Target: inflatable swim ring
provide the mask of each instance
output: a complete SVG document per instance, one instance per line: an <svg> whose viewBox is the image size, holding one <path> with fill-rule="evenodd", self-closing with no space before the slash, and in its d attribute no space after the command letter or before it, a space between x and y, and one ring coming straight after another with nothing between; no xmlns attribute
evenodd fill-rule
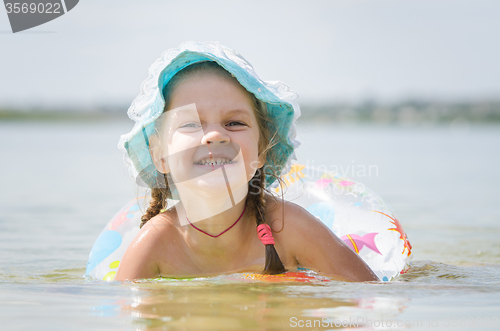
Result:
<svg viewBox="0 0 500 331"><path fill-rule="evenodd" d="M411 255L411 244L397 217L387 203L362 184L342 176L322 172L300 164L293 164L290 172L282 176L282 184L269 188L278 197L299 204L325 224L367 263L382 281L388 281L407 271ZM145 198L139 198L128 203L109 221L92 247L87 265L86 275L95 279L110 281L114 279L122 257L129 245L138 233L141 215L141 205L145 205ZM267 278L247 274L243 277L266 280ZM287 280L294 278L295 274L288 276Z"/></svg>

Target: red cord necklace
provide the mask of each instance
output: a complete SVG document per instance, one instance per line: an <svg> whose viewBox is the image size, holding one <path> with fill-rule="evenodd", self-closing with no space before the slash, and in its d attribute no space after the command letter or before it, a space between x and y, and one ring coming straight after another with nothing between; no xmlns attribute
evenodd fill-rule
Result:
<svg viewBox="0 0 500 331"><path fill-rule="evenodd" d="M232 225L222 232L217 235L212 235L200 229L190 222L188 218L186 217L190 225L195 229L213 238L216 238L220 236L229 230L236 225L241 218L244 214L246 209L246 204L242 213L239 217Z"/></svg>

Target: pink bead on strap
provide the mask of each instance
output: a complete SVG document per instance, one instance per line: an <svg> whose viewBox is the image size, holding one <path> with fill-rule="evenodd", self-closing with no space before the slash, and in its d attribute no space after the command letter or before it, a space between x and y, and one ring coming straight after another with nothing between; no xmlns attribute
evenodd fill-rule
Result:
<svg viewBox="0 0 500 331"><path fill-rule="evenodd" d="M266 224L260 224L257 228L257 232L260 240L261 240L264 245L272 244L273 246L275 243L272 234L270 226Z"/></svg>

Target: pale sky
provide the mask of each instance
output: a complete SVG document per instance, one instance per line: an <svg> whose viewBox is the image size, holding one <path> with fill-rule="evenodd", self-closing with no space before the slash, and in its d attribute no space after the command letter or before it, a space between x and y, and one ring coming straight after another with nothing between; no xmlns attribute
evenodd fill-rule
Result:
<svg viewBox="0 0 500 331"><path fill-rule="evenodd" d="M301 102L354 101L369 97L382 100L396 100L413 97L456 99L500 99L500 0L437 0L247 1L175 1L83 0L71 11L56 20L20 33L12 35L5 8L0 8L0 106L70 106L86 108L99 105L127 105L138 95L141 82L147 77L149 66L166 50L188 40L216 40L238 51L253 64L262 79L283 81L299 94Z"/></svg>

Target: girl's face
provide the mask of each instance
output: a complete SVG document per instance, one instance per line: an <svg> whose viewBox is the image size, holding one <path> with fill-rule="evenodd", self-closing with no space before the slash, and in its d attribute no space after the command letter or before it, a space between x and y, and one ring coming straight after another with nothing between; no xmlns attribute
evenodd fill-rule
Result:
<svg viewBox="0 0 500 331"><path fill-rule="evenodd" d="M246 185L263 163L259 161L259 130L257 120L254 113L252 100L248 92L235 80L210 71L205 71L192 74L179 83L174 89L170 97L170 103L164 116L161 135L162 155L167 155L162 165L164 172L170 172L176 183L192 181L196 185L217 192L219 187L225 189L230 183L233 190L238 186Z"/></svg>

